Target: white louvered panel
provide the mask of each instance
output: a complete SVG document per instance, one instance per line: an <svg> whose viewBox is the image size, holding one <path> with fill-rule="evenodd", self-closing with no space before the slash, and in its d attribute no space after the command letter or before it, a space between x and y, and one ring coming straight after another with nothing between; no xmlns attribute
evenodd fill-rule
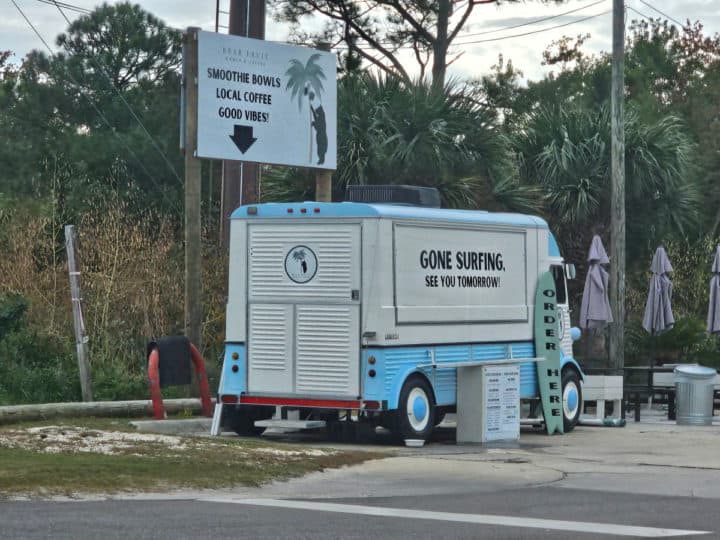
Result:
<svg viewBox="0 0 720 540"><path fill-rule="evenodd" d="M329 306L298 306L296 325L296 392L314 395L324 394L331 395L357 396L359 391L359 371L358 366L359 344L358 334L359 330L359 305Z"/></svg>
<svg viewBox="0 0 720 540"><path fill-rule="evenodd" d="M280 299L284 301L319 298L324 300L350 301L352 289L359 289L360 275L359 254L360 225L310 225L303 223L296 225L255 224L249 227L249 296L251 301L265 301L271 299ZM315 253L317 260L317 274L307 283L295 283L285 274L285 257L292 248L300 245L307 246Z"/></svg>
<svg viewBox="0 0 720 540"><path fill-rule="evenodd" d="M569 309L566 305L558 305L558 311L562 321L559 321L561 338L560 342L562 351L565 356L573 357L573 343L570 332L571 327L571 323Z"/></svg>
<svg viewBox="0 0 720 540"><path fill-rule="evenodd" d="M248 378L249 390L255 392L277 392L288 393L292 391L292 345L293 305L268 305L256 304L250 306L249 345L249 374Z"/></svg>

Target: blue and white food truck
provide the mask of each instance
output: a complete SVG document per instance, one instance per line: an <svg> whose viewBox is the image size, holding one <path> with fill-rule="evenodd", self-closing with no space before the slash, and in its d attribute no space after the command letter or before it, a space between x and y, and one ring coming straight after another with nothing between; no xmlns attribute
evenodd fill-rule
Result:
<svg viewBox="0 0 720 540"><path fill-rule="evenodd" d="M427 439L446 413L456 411L458 364L541 357L542 351L535 352L534 320L535 298L539 276L550 271L555 281L562 385L562 414L565 431L572 429L580 416L582 371L572 355L572 338L580 334L570 327L566 277L570 272L544 219L527 215L351 202L335 203L309 202L242 206L233 213L231 222L226 344L219 391L224 425L246 435L256 431L255 421L270 419L276 410L291 411L302 420L321 420L332 426L343 419L385 426L401 439ZM537 404L539 393L537 361L520 362L520 398Z"/></svg>

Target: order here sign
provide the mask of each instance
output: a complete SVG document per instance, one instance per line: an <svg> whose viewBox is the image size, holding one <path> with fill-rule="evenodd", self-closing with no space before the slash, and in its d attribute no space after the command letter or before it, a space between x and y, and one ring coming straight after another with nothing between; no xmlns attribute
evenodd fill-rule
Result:
<svg viewBox="0 0 720 540"><path fill-rule="evenodd" d="M336 58L334 54L309 48L286 45L248 38L200 31L198 35L198 90L197 157L245 161L294 166L336 169L337 96L336 79Z"/></svg>

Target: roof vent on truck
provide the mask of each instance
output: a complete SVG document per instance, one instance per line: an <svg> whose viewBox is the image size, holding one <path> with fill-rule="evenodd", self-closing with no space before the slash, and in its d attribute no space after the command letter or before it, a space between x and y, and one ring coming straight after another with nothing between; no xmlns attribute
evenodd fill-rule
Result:
<svg viewBox="0 0 720 540"><path fill-rule="evenodd" d="M345 198L346 201L368 203L376 203L413 206L435 208L440 208L440 195L437 188L406 185L350 185L346 187Z"/></svg>

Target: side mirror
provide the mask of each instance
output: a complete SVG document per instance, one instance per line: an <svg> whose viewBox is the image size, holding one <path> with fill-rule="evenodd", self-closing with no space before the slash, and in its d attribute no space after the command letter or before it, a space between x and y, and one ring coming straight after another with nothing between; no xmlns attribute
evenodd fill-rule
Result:
<svg viewBox="0 0 720 540"><path fill-rule="evenodd" d="M566 263L565 266L565 275L568 280L572 280L576 278L576 270L575 265L570 263Z"/></svg>

